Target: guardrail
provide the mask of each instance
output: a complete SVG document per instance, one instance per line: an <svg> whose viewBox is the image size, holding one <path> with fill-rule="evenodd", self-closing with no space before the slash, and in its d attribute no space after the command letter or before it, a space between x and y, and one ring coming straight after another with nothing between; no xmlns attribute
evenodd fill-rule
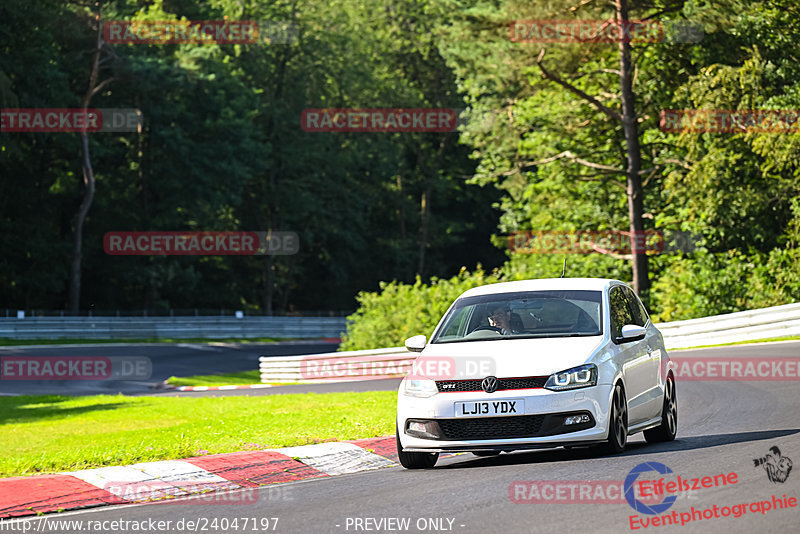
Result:
<svg viewBox="0 0 800 534"><path fill-rule="evenodd" d="M50 317L0 318L0 338L21 339L128 339L235 338L338 338L346 328L346 317L245 316L241 318L229 317L190 317Z"/></svg>
<svg viewBox="0 0 800 534"><path fill-rule="evenodd" d="M333 381L351 381L402 377L407 374L416 358L418 353L410 352L404 347L350 351L296 356L260 357L261 382L282 383Z"/></svg>
<svg viewBox="0 0 800 534"><path fill-rule="evenodd" d="M283 357L260 357L261 381L265 383L362 380L403 377L411 367L418 353L407 351L404 347L318 354L314 355ZM663 334L666 348L671 349L782 337L800 335L800 303L689 320L661 323L655 325Z"/></svg>
<svg viewBox="0 0 800 534"><path fill-rule="evenodd" d="M666 348L670 349L719 344L800 335L800 303L785 305L688 320L655 324L664 336Z"/></svg>

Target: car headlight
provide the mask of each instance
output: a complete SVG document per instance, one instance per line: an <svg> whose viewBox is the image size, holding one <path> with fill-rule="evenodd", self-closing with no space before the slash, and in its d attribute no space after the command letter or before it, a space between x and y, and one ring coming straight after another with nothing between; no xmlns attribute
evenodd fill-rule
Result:
<svg viewBox="0 0 800 534"><path fill-rule="evenodd" d="M430 397L438 393L438 389L434 380L426 379L405 379L404 384L403 393L408 396L425 398Z"/></svg>
<svg viewBox="0 0 800 534"><path fill-rule="evenodd" d="M559 391L595 386L597 382L597 368L595 364L586 364L553 374L548 379L544 387L547 389Z"/></svg>

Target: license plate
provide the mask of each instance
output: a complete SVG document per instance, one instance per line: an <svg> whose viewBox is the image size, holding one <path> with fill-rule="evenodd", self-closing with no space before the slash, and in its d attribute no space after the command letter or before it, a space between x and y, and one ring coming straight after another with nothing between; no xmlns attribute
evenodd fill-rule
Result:
<svg viewBox="0 0 800 534"><path fill-rule="evenodd" d="M455 413L456 417L474 417L497 416L503 416L524 415L524 399L499 399L488 401L464 401L455 403Z"/></svg>

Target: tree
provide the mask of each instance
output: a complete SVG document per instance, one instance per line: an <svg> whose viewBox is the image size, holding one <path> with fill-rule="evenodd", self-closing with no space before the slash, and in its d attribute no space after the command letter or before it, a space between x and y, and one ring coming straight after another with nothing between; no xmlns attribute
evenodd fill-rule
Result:
<svg viewBox="0 0 800 534"><path fill-rule="evenodd" d="M83 198L74 219L74 232L68 302L68 310L73 315L78 315L80 300L83 233L84 222L93 202L95 191L95 178L92 166L87 129L80 132L81 141L83 180L85 189ZM101 72L101 62L107 62L114 57L113 52L103 39L103 26L101 9L98 1L96 14L92 17L94 21L96 37L91 62L91 71L87 88L81 102L81 108L86 115L93 97L114 81L114 77L108 77L100 81Z"/></svg>
<svg viewBox="0 0 800 534"><path fill-rule="evenodd" d="M660 157L659 145L650 141L657 124L649 102L636 93L635 82L641 85L650 75L640 71L659 47L669 47L676 52L672 43L633 43L621 34L614 46L598 41L548 45L548 61L541 45L509 43L509 22L524 20L609 20L607 9L595 2L579 2L554 9L548 2L518 3L510 0L497 7L477 1L457 21L445 47L451 64L459 75L460 84L476 117L493 117L490 126L470 124L466 138L481 159L475 180L485 184L494 183L509 193L500 227L509 232L529 227L568 231L578 229L619 229L623 219L615 212L620 190L625 192L625 225L630 233L632 278L636 289L646 300L650 282L648 260L643 245L646 218L652 219L660 203L660 176L666 164ZM683 3L635 2L637 16L630 15L629 0L616 0L611 21L618 29L629 27L631 19L659 19L679 15ZM663 85L676 87L680 80L660 79ZM680 53L667 63L673 64L683 59ZM549 64L559 64L558 74ZM532 62L530 54L539 54Z"/></svg>

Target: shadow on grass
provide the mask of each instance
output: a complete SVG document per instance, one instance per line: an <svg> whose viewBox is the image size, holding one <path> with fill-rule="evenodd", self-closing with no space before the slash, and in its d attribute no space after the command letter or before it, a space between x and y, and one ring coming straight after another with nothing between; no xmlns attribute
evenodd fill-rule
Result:
<svg viewBox="0 0 800 534"><path fill-rule="evenodd" d="M238 385L261 384L260 371L256 370L243 371L239 372L209 375L197 375L182 377L173 376L167 379L167 383L177 386L211 386Z"/></svg>
<svg viewBox="0 0 800 534"><path fill-rule="evenodd" d="M100 403L81 406L63 406L64 402L77 400L75 397L56 396L20 396L16 397L0 397L0 424L10 424L40 421L48 419L59 419L92 412L118 409L124 406L128 402L114 403Z"/></svg>

